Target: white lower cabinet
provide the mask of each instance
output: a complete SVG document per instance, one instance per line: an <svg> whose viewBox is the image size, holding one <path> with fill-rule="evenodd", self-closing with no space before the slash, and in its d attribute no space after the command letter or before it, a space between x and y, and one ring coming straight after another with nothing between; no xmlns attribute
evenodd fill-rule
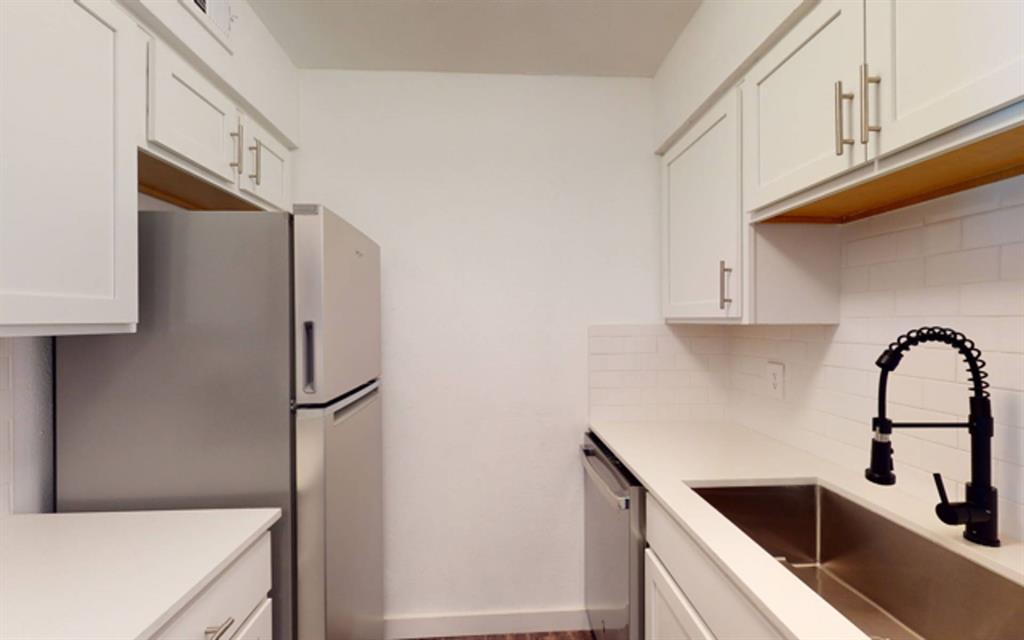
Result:
<svg viewBox="0 0 1024 640"><path fill-rule="evenodd" d="M272 610L272 600L268 598L253 612L233 638L233 640L272 640L273 623Z"/></svg>
<svg viewBox="0 0 1024 640"><path fill-rule="evenodd" d="M132 54L139 32L133 20L112 0L62 0L47 2L0 2L0 336L131 331L137 321L137 258L136 121L124 114L142 113L142 73L137 74Z"/></svg>
<svg viewBox="0 0 1024 640"><path fill-rule="evenodd" d="M271 588L271 556L270 535L268 531L198 595L160 631L154 636L154 640L227 640L233 638L249 640L270 640L271 604L268 594ZM240 631L245 631L246 635L241 635Z"/></svg>
<svg viewBox="0 0 1024 640"><path fill-rule="evenodd" d="M644 591L645 605L645 640L714 640L714 637L692 604L680 590L654 553L649 548L645 553L645 587Z"/></svg>
<svg viewBox="0 0 1024 640"><path fill-rule="evenodd" d="M648 616L652 615L651 606L655 606L653 628L648 621L647 639L671 638L733 640L775 640L783 637L754 604L656 500L648 496L646 507L646 526L649 545L647 567L647 592L656 589L655 601L646 603ZM653 633L687 633L691 635L650 635ZM651 578L651 561L656 562ZM651 579L657 582L652 588Z"/></svg>

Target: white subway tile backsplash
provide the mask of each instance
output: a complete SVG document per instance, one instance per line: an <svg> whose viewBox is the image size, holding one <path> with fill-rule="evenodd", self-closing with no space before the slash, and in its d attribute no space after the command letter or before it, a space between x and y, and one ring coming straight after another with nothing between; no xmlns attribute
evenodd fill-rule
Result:
<svg viewBox="0 0 1024 640"><path fill-rule="evenodd" d="M845 245L846 266L851 267L918 257L922 255L923 249L923 234L921 228L914 228L894 233L857 240Z"/></svg>
<svg viewBox="0 0 1024 640"><path fill-rule="evenodd" d="M1024 243L1016 243L1001 246L1000 265L1000 276L1002 280L1024 280Z"/></svg>
<svg viewBox="0 0 1024 640"><path fill-rule="evenodd" d="M1021 222L1024 217L1024 207L1013 207L968 217L963 219L963 248L983 247L1020 242L1024 242L1024 226Z"/></svg>
<svg viewBox="0 0 1024 640"><path fill-rule="evenodd" d="M925 262L918 258L909 260L877 264L870 266L870 290L875 291L893 291L924 286L925 280Z"/></svg>
<svg viewBox="0 0 1024 640"><path fill-rule="evenodd" d="M919 289L912 289L900 292L895 301L894 316L950 316L958 314L961 306L962 292L960 288L952 286L944 287L926 287Z"/></svg>
<svg viewBox="0 0 1024 640"><path fill-rule="evenodd" d="M1006 205L1002 203L1004 192L1001 188L1002 183L995 183L975 189L956 193L916 205L887 214L896 217L906 214L914 216L922 215L925 224L932 224L951 219L960 218L983 212L994 210Z"/></svg>
<svg viewBox="0 0 1024 640"><path fill-rule="evenodd" d="M927 257L925 261L925 284L932 286L992 281L999 279L999 270L1000 252L998 246L980 249L954 252L936 255Z"/></svg>
<svg viewBox="0 0 1024 640"><path fill-rule="evenodd" d="M1016 281L1005 281L1003 282L987 282L961 286L960 302L963 315L990 316L1024 316L1024 282Z"/></svg>
<svg viewBox="0 0 1024 640"><path fill-rule="evenodd" d="M961 221L957 219L928 225L924 229L923 247L925 255L931 255L955 251L960 249L962 244Z"/></svg>

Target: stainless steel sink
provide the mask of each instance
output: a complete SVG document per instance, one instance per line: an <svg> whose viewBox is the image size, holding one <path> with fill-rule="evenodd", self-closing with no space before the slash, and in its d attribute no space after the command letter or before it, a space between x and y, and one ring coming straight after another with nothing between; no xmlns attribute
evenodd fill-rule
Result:
<svg viewBox="0 0 1024 640"><path fill-rule="evenodd" d="M1024 588L901 526L826 489L812 485L795 486L728 487L695 489L699 494L870 637L897 640L1024 640Z"/></svg>

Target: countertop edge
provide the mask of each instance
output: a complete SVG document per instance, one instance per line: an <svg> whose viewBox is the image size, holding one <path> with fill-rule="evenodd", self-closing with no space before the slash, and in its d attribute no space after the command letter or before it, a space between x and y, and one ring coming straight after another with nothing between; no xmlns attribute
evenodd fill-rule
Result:
<svg viewBox="0 0 1024 640"><path fill-rule="evenodd" d="M228 555L219 564L214 567L197 583L156 620L136 636L136 640L147 640L151 638L183 610L232 564L250 548L281 518L282 514L279 508L256 509L268 512L265 520Z"/></svg>

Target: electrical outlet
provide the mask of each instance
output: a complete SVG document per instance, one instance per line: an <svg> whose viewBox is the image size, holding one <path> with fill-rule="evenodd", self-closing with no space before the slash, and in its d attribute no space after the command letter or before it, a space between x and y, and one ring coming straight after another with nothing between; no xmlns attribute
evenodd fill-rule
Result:
<svg viewBox="0 0 1024 640"><path fill-rule="evenodd" d="M783 363L775 362L768 362L767 366L768 386L769 393L774 399L783 400L785 397L785 368Z"/></svg>

